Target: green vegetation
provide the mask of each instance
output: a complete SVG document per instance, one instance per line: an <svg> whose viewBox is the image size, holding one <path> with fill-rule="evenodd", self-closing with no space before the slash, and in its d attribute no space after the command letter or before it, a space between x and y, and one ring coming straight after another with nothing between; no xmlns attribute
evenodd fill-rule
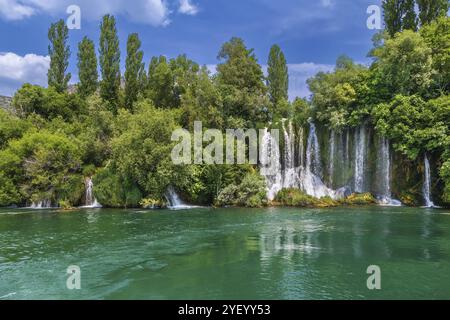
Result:
<svg viewBox="0 0 450 320"><path fill-rule="evenodd" d="M409 182L398 196L405 204L419 205L416 198L422 184L418 173L423 172L423 156L428 154L434 168L433 187L442 204L450 204L450 101L449 97L450 61L449 18L444 15L445 2L418 1L420 24L411 8L412 1L384 1L387 31L377 35L371 55L375 60L370 67L356 64L346 56L338 58L334 72L318 74L307 81L313 94L311 101L298 98L289 103L287 94L288 74L284 54L277 45L270 49L267 79L253 51L247 47L241 38L232 38L219 49L217 74L211 75L208 70L183 55L170 59L163 56L151 58L146 71L139 36L133 33L128 37L125 76L121 78L119 42L114 17L106 15L101 22L98 60L103 80L99 80L94 43L85 37L78 46L79 83L75 93L67 93L67 83L71 76L66 73L70 50L66 43L68 34L64 23L52 24L49 31L51 64L48 76L49 89L26 84L13 97L14 114L0 110L0 206L23 205L45 201L67 208L83 203L84 178L93 176L95 197L104 205L111 207L162 207L166 205L165 193L170 186L187 202L205 205L261 207L267 205L265 182L255 165L174 165L170 157L174 143L171 138L173 130L180 128L192 129L195 121L202 121L204 127L221 129L230 128L245 128L280 127L282 118L292 118L297 132L312 117L319 128L332 129L336 132L353 129L364 123L378 135L389 138L396 153L398 175L392 178L397 185L403 180ZM273 204L306 207L321 207L374 203L373 195L355 194L340 202L328 198L316 199L294 189L280 191Z"/></svg>
<svg viewBox="0 0 450 320"><path fill-rule="evenodd" d="M224 188L218 196L216 203L217 206L234 206L257 207L262 207L267 204L266 193L266 185L264 180L257 172L253 172L247 174L239 185L231 184Z"/></svg>
<svg viewBox="0 0 450 320"><path fill-rule="evenodd" d="M279 191L274 200L273 204L277 206L302 207L315 208L319 208L334 207L344 205L354 206L355 205L371 205L376 203L376 200L373 195L369 193L359 194L354 193L347 197L343 199L339 200L334 200L329 197L316 198L312 196L306 194L298 189L294 189L291 188L287 189L283 189Z"/></svg>
<svg viewBox="0 0 450 320"><path fill-rule="evenodd" d="M51 58L50 65L48 72L48 85L55 88L58 93L61 93L67 90L68 82L70 81L71 75L66 73L69 64L70 50L69 46L67 45L68 35L69 32L64 20L60 20L56 23L52 24L49 30L48 35L50 42L48 49L50 58Z"/></svg>
<svg viewBox="0 0 450 320"><path fill-rule="evenodd" d="M402 160L404 168L398 170L398 175L393 177L394 181L408 181L407 189L400 196L404 199L403 203L418 204L417 194L419 190L416 172L423 172L423 159L425 154L432 158L435 166L440 168L440 177L436 177L436 183L440 188L439 196L442 204L449 204L450 194L450 182L447 167L449 161L450 149L449 75L450 69L450 19L440 14L431 14L434 18L426 23L416 32L403 27L395 27L389 19L393 16L388 12L402 5L409 6L409 1L385 1L385 6L392 6L384 12L388 31L377 35L371 55L375 60L369 68L355 64L348 58L342 57L337 60L335 71L328 73L320 73L308 81L310 88L313 93L312 101L314 117L326 127L339 131L356 127L363 123L372 126L379 135L386 137L392 142L394 151L403 156ZM395 11L396 19L403 21L406 14ZM395 31L405 30L401 32L389 32L389 23ZM426 6L427 1L423 1L421 5Z"/></svg>
<svg viewBox="0 0 450 320"><path fill-rule="evenodd" d="M78 50L78 61L79 77L80 81L78 85L77 90L80 96L85 97L89 96L95 93L98 87L98 81L97 60L95 52L95 46L92 40L91 40L86 37L79 43Z"/></svg>
<svg viewBox="0 0 450 320"><path fill-rule="evenodd" d="M109 109L113 112L117 112L118 104L119 106L121 76L120 71L120 56L119 41L116 28L115 18L109 15L105 15L100 27L100 44L99 57L102 79L100 86L100 95L109 105Z"/></svg>

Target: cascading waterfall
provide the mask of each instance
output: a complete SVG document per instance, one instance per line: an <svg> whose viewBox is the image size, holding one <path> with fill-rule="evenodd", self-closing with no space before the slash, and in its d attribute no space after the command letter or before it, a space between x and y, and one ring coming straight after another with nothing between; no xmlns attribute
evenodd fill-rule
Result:
<svg viewBox="0 0 450 320"><path fill-rule="evenodd" d="M167 190L165 196L169 204L168 208L174 210L198 208L197 206L192 206L185 203L184 203L176 192L174 188L170 186Z"/></svg>
<svg viewBox="0 0 450 320"><path fill-rule="evenodd" d="M285 140L284 157L284 171L282 176L283 180L283 188L292 188L297 186L298 178L297 169L295 166L295 137L293 131L293 127L291 122L289 122L288 129L286 129L283 122L283 128Z"/></svg>
<svg viewBox="0 0 450 320"><path fill-rule="evenodd" d="M30 207L32 209L47 209L52 208L52 205L50 200L42 200L44 201L35 202L34 201Z"/></svg>
<svg viewBox="0 0 450 320"><path fill-rule="evenodd" d="M429 160L427 155L425 153L424 166L425 172L424 176L423 193L424 198L426 207L431 208L435 207L435 205L432 200L431 197L431 180L430 165Z"/></svg>
<svg viewBox="0 0 450 320"><path fill-rule="evenodd" d="M101 208L102 206L97 200L94 195L93 193L93 189L94 185L91 177L85 179L85 188L86 186L85 193L85 204L84 208Z"/></svg>
<svg viewBox="0 0 450 320"><path fill-rule="evenodd" d="M280 150L278 144L266 128L262 141L261 152L262 159L264 159L262 169L267 169L269 162L272 170L263 173L267 184L267 196L269 200L273 200L278 192L284 188L299 188L307 194L319 198L329 196L336 199L344 196L347 190L343 188L335 191L325 185L321 178L322 172L320 153L320 149L315 124L309 120L310 128L307 141L306 154L306 160L303 167L303 130L300 134L299 161L301 165L295 168L295 139L291 123L287 130L283 125L285 142L284 158L283 165L281 163Z"/></svg>
<svg viewBox="0 0 450 320"><path fill-rule="evenodd" d="M309 122L310 126L310 132L308 138L306 156L306 169L318 176L322 178L322 170L320 154L320 148L316 131L316 127L310 118Z"/></svg>
<svg viewBox="0 0 450 320"><path fill-rule="evenodd" d="M390 143L388 139L381 137L379 144L379 158L377 163L378 169L377 167L381 195L380 193L379 204L385 205L396 206L400 206L401 202L392 198L391 187L391 166Z"/></svg>
<svg viewBox="0 0 450 320"><path fill-rule="evenodd" d="M298 149L299 155L299 163L300 167L304 167L304 129L302 126L299 131L299 151Z"/></svg>
<svg viewBox="0 0 450 320"><path fill-rule="evenodd" d="M328 169L329 173L329 185L333 187L334 168L335 152L336 148L335 143L335 132L333 131L331 131L330 135L329 148L330 152L329 153L329 165Z"/></svg>
<svg viewBox="0 0 450 320"><path fill-rule="evenodd" d="M329 196L336 199L343 196L344 191L343 189L336 191L326 186L321 179L322 171L320 161L320 150L315 124L311 120L309 121L310 127L306 152L306 167L301 171L300 178L300 188L309 195L319 198Z"/></svg>
<svg viewBox="0 0 450 320"><path fill-rule="evenodd" d="M267 188L267 196L269 200L273 200L278 192L283 188L283 181L281 164L280 159L280 151L278 143L269 130L265 128L264 134L262 139L262 143L260 153L260 158L262 169L266 171L263 174L266 180Z"/></svg>
<svg viewBox="0 0 450 320"><path fill-rule="evenodd" d="M359 131L355 135L355 153L354 176L354 191L360 193L365 192L365 168L366 146L366 129L364 125L359 128Z"/></svg>

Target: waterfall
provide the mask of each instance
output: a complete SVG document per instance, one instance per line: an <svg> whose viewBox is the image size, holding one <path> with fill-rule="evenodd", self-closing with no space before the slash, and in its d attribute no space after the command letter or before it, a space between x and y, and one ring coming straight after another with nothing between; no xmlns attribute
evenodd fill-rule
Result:
<svg viewBox="0 0 450 320"><path fill-rule="evenodd" d="M349 131L347 128L346 133L345 150L345 162L348 169L350 166L350 157L349 144L350 140Z"/></svg>
<svg viewBox="0 0 450 320"><path fill-rule="evenodd" d="M330 134L330 138L329 145L330 143L329 150L329 165L328 169L329 173L329 185L332 186L333 186L334 167L335 151L335 132L332 130Z"/></svg>
<svg viewBox="0 0 450 320"><path fill-rule="evenodd" d="M101 208L102 206L96 199L93 193L93 189L94 185L91 177L85 179L85 204L82 208Z"/></svg>
<svg viewBox="0 0 450 320"><path fill-rule="evenodd" d="M306 170L307 170L320 177L322 177L322 172L320 154L320 147L318 141L315 125L310 118L309 122L310 126L310 130L308 138L306 156Z"/></svg>
<svg viewBox="0 0 450 320"><path fill-rule="evenodd" d="M183 202L172 186L170 186L167 190L165 195L166 199L169 204L168 208L173 210L188 209L197 208L197 206L192 206L187 204Z"/></svg>
<svg viewBox="0 0 450 320"><path fill-rule="evenodd" d="M302 126L299 131L299 156L298 154L299 159L299 163L300 167L304 167L304 129Z"/></svg>
<svg viewBox="0 0 450 320"><path fill-rule="evenodd" d="M269 130L266 128L262 139L260 151L260 160L262 167L262 173L265 178L267 186L267 196L269 200L273 200L278 192L283 188L283 181L281 164L280 159L280 151L278 143Z"/></svg>
<svg viewBox="0 0 450 320"><path fill-rule="evenodd" d="M315 124L309 119L310 129L307 145L306 154L306 165L300 174L300 183L301 189L309 195L319 198L327 196L334 198L342 197L343 190L336 191L329 188L325 185L321 179L321 174L322 172L320 162L320 150Z"/></svg>
<svg viewBox="0 0 450 320"><path fill-rule="evenodd" d="M33 202L31 206L28 208L35 209L47 209L52 208L52 205L50 200L45 200L37 202Z"/></svg>
<svg viewBox="0 0 450 320"><path fill-rule="evenodd" d="M391 187L391 166L390 143L388 139L381 137L379 144L379 151L377 167L377 173L379 178L380 190L381 194L379 200L379 204L384 205L396 206L400 206L401 202L392 198Z"/></svg>
<svg viewBox="0 0 450 320"><path fill-rule="evenodd" d="M295 136L293 130L292 122L289 122L288 129L286 129L283 122L283 128L285 140L284 157L284 171L282 175L283 183L283 188L292 188L297 186L298 178L297 170L295 167Z"/></svg>
<svg viewBox="0 0 450 320"><path fill-rule="evenodd" d="M435 206L431 198L431 177L429 160L427 155L425 154L424 164L425 172L424 176L423 193L424 198L426 207L431 208L435 207Z"/></svg>
<svg viewBox="0 0 450 320"><path fill-rule="evenodd" d="M359 128L359 130L355 136L355 153L354 176L354 191L360 193L365 192L365 168L366 146L366 131L364 125Z"/></svg>
<svg viewBox="0 0 450 320"><path fill-rule="evenodd" d="M265 177L267 185L267 196L269 200L273 200L278 192L284 188L297 188L312 196L319 198L327 196L337 199L345 196L347 192L347 188L342 188L336 191L326 186L321 178L322 172L320 161L320 150L315 125L310 119L309 123L310 127L308 139L307 140L305 165L303 167L303 131L300 131L300 143L298 159L301 165L297 167L295 165L295 138L291 123L287 128L283 125L285 144L283 166L280 160L280 152L279 145L270 132L266 129L262 140L261 153L261 173ZM271 164L270 171L267 170L268 164Z"/></svg>
<svg viewBox="0 0 450 320"><path fill-rule="evenodd" d="M295 149L295 138L293 132L293 127L291 122L289 122L288 129L285 128L284 123L283 124L283 128L285 140L284 161L284 167L287 168L294 168L295 154L294 155Z"/></svg>

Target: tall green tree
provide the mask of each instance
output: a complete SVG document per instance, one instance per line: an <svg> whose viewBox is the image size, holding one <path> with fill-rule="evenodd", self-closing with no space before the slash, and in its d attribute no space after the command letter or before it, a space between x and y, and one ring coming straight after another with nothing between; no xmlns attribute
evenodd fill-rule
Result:
<svg viewBox="0 0 450 320"><path fill-rule="evenodd" d="M278 45L274 45L270 50L268 62L268 74L267 83L270 97L272 102L276 105L283 99L288 100L288 88L289 82L288 69L285 57L283 53Z"/></svg>
<svg viewBox="0 0 450 320"><path fill-rule="evenodd" d="M50 41L48 48L50 59L50 67L48 71L48 85L55 88L60 93L61 93L67 90L68 83L71 77L70 73L66 74L69 62L70 52L70 48L67 43L68 37L68 32L69 32L64 20L59 20L58 22L51 24L48 33L48 38Z"/></svg>
<svg viewBox="0 0 450 320"><path fill-rule="evenodd" d="M269 102L267 98L267 89L265 85L263 72L258 62L253 49L248 49L242 39L238 38L233 38L223 45L218 55L218 59L224 61L217 66L217 79L224 103L223 107L226 115L235 119L239 118L250 124L262 119L264 110L267 109ZM237 122L230 125L242 125Z"/></svg>
<svg viewBox="0 0 450 320"><path fill-rule="evenodd" d="M81 96L85 97L90 95L96 92L98 85L98 81L97 60L95 52L95 47L93 41L85 37L79 44L78 49L78 60L79 78L80 82L78 86L78 91Z"/></svg>
<svg viewBox="0 0 450 320"><path fill-rule="evenodd" d="M397 94L401 94L407 96L416 94L425 95L429 89L432 82L433 66L432 51L423 38L418 33L407 30L401 33L396 34L394 38L386 40L385 45L377 49L374 55L375 59L375 63L372 67L373 71L374 81L376 85L376 92L383 94L385 99L391 99Z"/></svg>
<svg viewBox="0 0 450 320"><path fill-rule="evenodd" d="M120 67L120 56L119 41L116 28L116 22L114 16L108 15L104 15L101 25L100 46L99 50L100 56L100 64L102 77L102 81L100 87L100 93L102 98L110 103L110 107L113 112L116 112L119 101L119 93L121 80Z"/></svg>
<svg viewBox="0 0 450 320"><path fill-rule="evenodd" d="M417 30L417 18L414 7L415 5L414 0L383 0L382 4L384 12L384 16L385 26L387 31L392 38L396 33L406 29L411 30Z"/></svg>
<svg viewBox="0 0 450 320"><path fill-rule="evenodd" d="M161 108L170 108L175 107L175 104L173 96L174 84L173 78L173 74L166 57L164 55L159 57L152 57L149 67L147 97L151 99L156 107Z"/></svg>
<svg viewBox="0 0 450 320"><path fill-rule="evenodd" d="M423 25L429 24L433 21L440 17L445 17L449 9L449 0L416 0L419 8L419 16L420 24Z"/></svg>
<svg viewBox="0 0 450 320"><path fill-rule="evenodd" d="M427 92L433 96L438 96L443 93L448 94L450 91L450 18L446 17L441 17L427 25L425 25L421 28L420 33L427 44L431 49L432 52L433 68L436 72L433 72L433 87Z"/></svg>
<svg viewBox="0 0 450 320"><path fill-rule="evenodd" d="M126 72L125 70L125 105L128 109L132 109L134 103L137 99L142 86L141 83L143 75L143 71L145 68L143 61L143 52L144 51L140 50L141 44L137 33L129 34L127 45Z"/></svg>

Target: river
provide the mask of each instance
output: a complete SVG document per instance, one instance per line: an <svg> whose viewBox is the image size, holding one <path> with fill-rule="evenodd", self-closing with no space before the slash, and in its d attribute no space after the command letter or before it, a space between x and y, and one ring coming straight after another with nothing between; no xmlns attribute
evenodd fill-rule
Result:
<svg viewBox="0 0 450 320"><path fill-rule="evenodd" d="M65 213L55 210L0 209L0 299L429 299L450 299L450 211L444 209L436 210L417 208L374 207L318 209L273 208L263 209L220 209L202 208L174 211L169 210L149 211L138 210L84 209ZM381 290L368 290L367 285L367 267L375 264L381 269ZM73 265L80 267L81 290L67 290L67 268Z"/></svg>

